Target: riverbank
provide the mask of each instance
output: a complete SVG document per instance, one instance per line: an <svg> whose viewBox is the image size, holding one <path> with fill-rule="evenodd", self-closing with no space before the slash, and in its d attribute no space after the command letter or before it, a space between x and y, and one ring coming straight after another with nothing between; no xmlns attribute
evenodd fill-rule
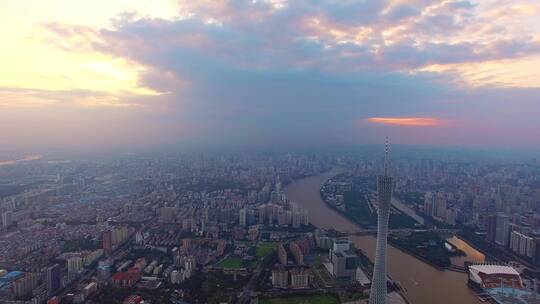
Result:
<svg viewBox="0 0 540 304"><path fill-rule="evenodd" d="M351 216L352 215L339 209L334 205L329 203L325 200L324 199L324 197L322 193L322 189L319 189L319 195L321 200L325 202L325 203L328 207L332 209L336 212L345 217L352 222L353 222L359 227L362 229L369 229L373 227L370 227L370 226L362 224L355 220L355 218Z"/></svg>
<svg viewBox="0 0 540 304"><path fill-rule="evenodd" d="M447 242L462 251L467 255L464 257L456 257L452 258L452 263L458 266L465 267L466 263L481 263L485 262L486 258L486 254L480 250L475 247L474 244L469 243L466 239L461 238L458 233L451 238L446 240Z"/></svg>
<svg viewBox="0 0 540 304"><path fill-rule="evenodd" d="M329 177L322 185L319 190L320 199L329 207L364 229L375 229L377 224L377 214L376 209L371 203L370 198L373 197L371 189L360 188L368 184L364 179L360 181L351 179L346 174L337 174L339 175ZM419 259L433 267L442 270L450 270L452 266L451 259L452 257L460 254L460 250L453 254L448 251L445 246L446 240L435 233L431 232L413 232L407 235L403 234L397 236L393 235L388 238L388 242L397 248ZM408 214L397 208L393 205L394 210L399 212L390 214L389 229L416 229L421 224L415 219ZM358 189L345 192L336 192L335 187L330 182L331 179L334 184L340 185L345 183L351 183L353 188ZM337 194L344 196L343 204L339 205L330 202L329 199L336 197Z"/></svg>
<svg viewBox="0 0 540 304"><path fill-rule="evenodd" d="M443 304L478 304L479 302L473 291L466 286L467 274L450 271L442 271L435 268L389 244L388 249L388 272L390 277L403 288L405 296L410 303L417 304L430 304L434 303ZM327 179L340 172L338 169L324 174L295 181L287 186L285 190L287 197L309 212L310 222L321 229L334 229L341 232L356 232L362 230L359 226L325 204L320 197L319 189ZM357 248L363 251L372 260L374 259L376 239L370 235L350 237Z"/></svg>
<svg viewBox="0 0 540 304"><path fill-rule="evenodd" d="M454 265L452 262L452 258L456 256L465 256L464 252L458 249L454 255L448 255L448 261L443 263L439 260L427 258L415 251L408 248L398 241L391 237L387 241L393 246L407 254L411 255L429 265L439 270L444 271L458 271L463 272L459 265ZM446 240L442 239L443 247ZM429 256L437 256L436 254L432 254Z"/></svg>
<svg viewBox="0 0 540 304"><path fill-rule="evenodd" d="M364 229L376 229L377 225L377 206L371 201L376 195L375 187L376 189L375 177L365 176L354 176L345 173L341 173L331 177L325 181L319 191L320 197L327 205L357 224ZM423 227L423 221L420 221L414 211L408 208L394 198L392 201L392 211L390 214L389 229L418 229Z"/></svg>
<svg viewBox="0 0 540 304"><path fill-rule="evenodd" d="M471 247L485 255L487 257L491 260L496 261L500 261L500 259L499 259L485 250L485 248L482 248L476 244L474 239L470 238L470 235L467 234L462 231L457 232L457 236Z"/></svg>

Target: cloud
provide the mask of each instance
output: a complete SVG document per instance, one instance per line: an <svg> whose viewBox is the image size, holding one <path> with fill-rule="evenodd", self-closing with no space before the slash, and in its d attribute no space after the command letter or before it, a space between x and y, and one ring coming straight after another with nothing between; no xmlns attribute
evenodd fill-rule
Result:
<svg viewBox="0 0 540 304"><path fill-rule="evenodd" d="M417 7L413 5L407 4L401 4L395 6L391 8L386 12L386 16L390 21L394 22L398 22L410 17L417 16L421 13L421 10Z"/></svg>
<svg viewBox="0 0 540 304"><path fill-rule="evenodd" d="M11 82L0 83L0 106L14 110L16 104L61 113L67 109L79 115L86 111L109 111L119 116L122 126L118 136L141 128L139 121L152 126L152 132L123 136L135 142L187 142L266 145L290 145L376 141L383 129L408 140L421 142L420 133L432 142L447 140L452 143L471 143L470 138L461 136L465 127L477 130L476 139L486 135L508 134L505 129L526 131L539 126L531 117L540 107L533 100L539 91L531 88L540 86L540 75L533 68L540 57L540 29L524 16L535 16L529 5L511 10L515 17L502 22L492 17L498 7L489 1L433 0L346 1L330 0L260 1L178 1L178 11L148 15L126 12L112 16L106 27L55 20L38 22L45 33L39 37L42 49L55 50L57 58L42 69ZM523 105L527 110L517 115L505 116ZM102 125L115 126L113 118ZM361 133L357 129L359 120L363 122ZM397 125L419 128L391 128ZM73 117L63 117L69 125ZM496 120L501 126L492 127ZM8 71L16 71L18 64ZM87 124L101 131L95 124Z"/></svg>
<svg viewBox="0 0 540 304"><path fill-rule="evenodd" d="M337 1L326 0L316 2L302 1L287 2L280 10L266 1L251 2L237 1L199 2L189 3L182 6L189 18L173 20L125 17L116 21L116 28L97 31L67 25L49 24L48 28L59 35L64 48L69 49L65 44L72 42L74 49L83 48L122 58L178 74L185 81L187 77L181 73L195 73L231 67L240 67L256 69L311 69L332 72L362 72L367 71L406 72L436 65L477 63L522 58L540 53L540 41L532 35L516 35L480 36L476 34L478 25L486 21L475 15L476 6L466 1L433 1L423 8L417 4L400 4L387 8L385 1Z"/></svg>
<svg viewBox="0 0 540 304"><path fill-rule="evenodd" d="M100 30L98 37L90 37L89 50L135 62L148 68L140 77L140 85L168 93L169 115L196 126L209 141L250 142L268 141L286 143L298 141L316 143L320 136L346 141L348 132L342 131L354 126L358 116L380 124L448 128L447 120L419 117L415 115L437 116L446 107L444 99L471 99L465 93L454 93L455 85L462 85L461 66L525 57L538 52L536 41L529 36L484 36L470 35L471 39L461 39L483 21L477 6L467 1L430 1L393 3L381 1L375 5L366 1L338 2L328 1L285 1L279 8L267 2L221 1L186 2L182 7L188 18L173 20L130 17L116 19L116 28ZM456 67L446 72L422 70L435 65ZM79 31L61 31L75 34ZM465 111L455 116L467 115ZM334 135L341 132L344 137Z"/></svg>

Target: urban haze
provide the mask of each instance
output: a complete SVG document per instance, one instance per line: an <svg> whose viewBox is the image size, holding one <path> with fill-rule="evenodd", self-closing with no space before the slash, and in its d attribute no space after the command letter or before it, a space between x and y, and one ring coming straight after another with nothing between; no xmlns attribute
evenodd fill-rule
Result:
<svg viewBox="0 0 540 304"><path fill-rule="evenodd" d="M0 181L0 304L296 304L540 304L540 3L536 0L99 0L5 1L0 2Z"/></svg>

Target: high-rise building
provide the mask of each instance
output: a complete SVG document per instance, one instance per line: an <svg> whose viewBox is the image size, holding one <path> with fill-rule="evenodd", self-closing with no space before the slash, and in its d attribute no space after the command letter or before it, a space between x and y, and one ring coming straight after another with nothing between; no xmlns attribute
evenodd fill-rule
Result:
<svg viewBox="0 0 540 304"><path fill-rule="evenodd" d="M288 281L289 273L287 269L282 265L280 265L272 270L272 283L273 287L285 289L288 288Z"/></svg>
<svg viewBox="0 0 540 304"><path fill-rule="evenodd" d="M49 294L57 290L61 287L61 270L60 265L56 264L46 269L45 276L46 280L46 284L47 290Z"/></svg>
<svg viewBox="0 0 540 304"><path fill-rule="evenodd" d="M3 213L2 214L2 223L4 227L7 227L11 225L12 223L13 217L13 213L11 211L7 211Z"/></svg>
<svg viewBox="0 0 540 304"><path fill-rule="evenodd" d="M186 253L190 251L192 244L192 243L191 239L188 238L182 239L182 248L181 246L182 252Z"/></svg>
<svg viewBox="0 0 540 304"><path fill-rule="evenodd" d="M496 224L496 232L495 243L502 246L508 246L510 233L510 226L509 217L506 215L501 213L497 215Z"/></svg>
<svg viewBox="0 0 540 304"><path fill-rule="evenodd" d="M192 256L191 256L187 258L185 262L185 275L183 275L187 278L191 277L196 268L196 259Z"/></svg>
<svg viewBox="0 0 540 304"><path fill-rule="evenodd" d="M295 228L299 228L301 224L301 219L302 213L298 210L293 210L292 213L292 227Z"/></svg>
<svg viewBox="0 0 540 304"><path fill-rule="evenodd" d="M278 254L279 260L282 265L287 265L287 253L285 249L285 248L281 242L278 246Z"/></svg>
<svg viewBox="0 0 540 304"><path fill-rule="evenodd" d="M178 284L182 282L183 282L184 277L182 272L177 270L173 270L170 274L170 280L171 284Z"/></svg>
<svg viewBox="0 0 540 304"><path fill-rule="evenodd" d="M265 223L266 215L266 206L264 203L257 208L258 212L258 222L259 224L263 224Z"/></svg>
<svg viewBox="0 0 540 304"><path fill-rule="evenodd" d="M129 232L127 226L119 226L121 227L116 227L111 230L111 241L112 247L113 249L120 245L128 238Z"/></svg>
<svg viewBox="0 0 540 304"><path fill-rule="evenodd" d="M107 255L112 253L113 246L112 241L112 231L107 231L103 233L103 249Z"/></svg>
<svg viewBox="0 0 540 304"><path fill-rule="evenodd" d="M253 226L248 229L248 237L251 241L255 241L258 237L259 233L259 228L257 226Z"/></svg>
<svg viewBox="0 0 540 304"><path fill-rule="evenodd" d="M307 210L303 209L301 212L301 225L307 226L309 223L309 215Z"/></svg>
<svg viewBox="0 0 540 304"><path fill-rule="evenodd" d="M303 267L298 267L300 268L294 268L290 270L290 287L293 289L300 289L309 288L309 271L308 269Z"/></svg>
<svg viewBox="0 0 540 304"><path fill-rule="evenodd" d="M289 248L295 261L298 265L304 265L304 254L303 254L301 249L297 243L295 242L291 242L289 246Z"/></svg>
<svg viewBox="0 0 540 304"><path fill-rule="evenodd" d="M445 197L444 197L443 193L437 193L435 200L435 202L433 216L441 220L445 220L446 216L447 208L447 202Z"/></svg>
<svg viewBox="0 0 540 304"><path fill-rule="evenodd" d="M433 193L429 192L427 192L424 197L424 207L423 209L425 214L429 216L432 216L433 212L434 202L434 197Z"/></svg>
<svg viewBox="0 0 540 304"><path fill-rule="evenodd" d="M334 277L338 280L343 281L347 281L349 282L355 279L356 275L356 270L359 264L359 257L354 251L350 250L344 251L332 251L331 257L332 269L332 273Z"/></svg>
<svg viewBox="0 0 540 304"><path fill-rule="evenodd" d="M535 249L533 253L532 254L532 259L536 265L540 265L540 238L537 237L533 240L534 244L535 245L533 245Z"/></svg>
<svg viewBox="0 0 540 304"><path fill-rule="evenodd" d="M456 224L456 220L458 215L458 211L455 209L446 209L446 215L445 222L451 225L455 225Z"/></svg>
<svg viewBox="0 0 540 304"><path fill-rule="evenodd" d="M67 260L68 270L68 274L71 275L77 274L82 270L83 264L83 259L79 256L73 256Z"/></svg>
<svg viewBox="0 0 540 304"><path fill-rule="evenodd" d="M377 238L376 251L372 283L370 293L369 304L387 304L387 251L386 253L387 245L388 224L392 193L392 178L389 174L388 143L387 140L385 151L384 174L378 177L377 183L378 193L378 217Z"/></svg>
<svg viewBox="0 0 540 304"><path fill-rule="evenodd" d="M495 242L496 236L496 235L497 215L489 215L487 218L487 234L486 236L488 241L491 242Z"/></svg>
<svg viewBox="0 0 540 304"><path fill-rule="evenodd" d="M242 226L246 226L247 222L247 210L245 208L241 208L239 212L239 224Z"/></svg>
<svg viewBox="0 0 540 304"><path fill-rule="evenodd" d="M97 274L98 280L100 283L104 283L107 282L111 275L111 265L109 261L100 261L97 268Z"/></svg>
<svg viewBox="0 0 540 304"><path fill-rule="evenodd" d="M510 235L510 240L509 247L516 253L520 255L528 257L533 259L535 254L536 248L536 244L533 237L524 234L517 231L513 231Z"/></svg>
<svg viewBox="0 0 540 304"><path fill-rule="evenodd" d="M40 275L35 273L26 273L24 276L16 280L12 283L14 295L18 299L24 298L32 293L33 289L37 287L40 279Z"/></svg>

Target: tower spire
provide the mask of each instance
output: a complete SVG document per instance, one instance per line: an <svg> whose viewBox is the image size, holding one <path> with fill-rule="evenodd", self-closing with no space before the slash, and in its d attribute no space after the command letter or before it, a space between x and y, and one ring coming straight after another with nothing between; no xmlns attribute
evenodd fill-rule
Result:
<svg viewBox="0 0 540 304"><path fill-rule="evenodd" d="M385 150L384 167L384 176L388 176L389 166L389 140L387 135L385 143Z"/></svg>

